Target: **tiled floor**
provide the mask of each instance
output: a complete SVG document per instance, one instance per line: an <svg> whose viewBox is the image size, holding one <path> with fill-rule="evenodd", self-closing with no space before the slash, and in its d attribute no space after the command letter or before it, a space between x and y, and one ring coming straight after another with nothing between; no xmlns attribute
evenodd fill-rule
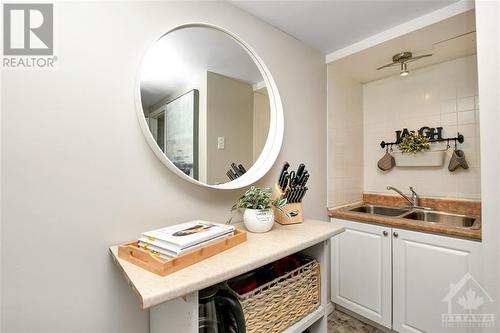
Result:
<svg viewBox="0 0 500 333"><path fill-rule="evenodd" d="M383 333L379 330L352 317L348 315L341 312L335 310L328 318L328 333Z"/></svg>

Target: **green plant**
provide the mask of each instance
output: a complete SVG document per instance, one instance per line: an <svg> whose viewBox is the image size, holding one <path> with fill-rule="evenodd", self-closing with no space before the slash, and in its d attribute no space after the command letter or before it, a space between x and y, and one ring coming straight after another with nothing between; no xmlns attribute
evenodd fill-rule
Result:
<svg viewBox="0 0 500 333"><path fill-rule="evenodd" d="M248 209L268 209L274 207L280 210L284 213L290 218L290 214L283 211L283 207L287 202L287 198L279 199L271 199L272 193L272 188L261 188L253 186L245 192L232 207L231 210L232 213L241 208ZM231 223L233 216L226 223Z"/></svg>
<svg viewBox="0 0 500 333"><path fill-rule="evenodd" d="M412 131L410 134L404 137L398 145L400 150L405 153L415 153L425 151L430 149L429 140L428 138L422 135L418 134Z"/></svg>

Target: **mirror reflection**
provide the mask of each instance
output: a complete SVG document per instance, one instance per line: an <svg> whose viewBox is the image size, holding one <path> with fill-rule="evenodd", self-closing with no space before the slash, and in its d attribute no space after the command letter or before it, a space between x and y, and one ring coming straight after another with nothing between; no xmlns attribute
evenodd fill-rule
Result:
<svg viewBox="0 0 500 333"><path fill-rule="evenodd" d="M210 27L185 27L166 34L146 53L141 70L140 85L143 112L150 131L158 146L169 160L186 175L206 184L213 185L225 183L242 175L252 166L259 156L266 142L269 130L270 116L270 104L267 89L262 75L254 61L240 43L224 32Z"/></svg>

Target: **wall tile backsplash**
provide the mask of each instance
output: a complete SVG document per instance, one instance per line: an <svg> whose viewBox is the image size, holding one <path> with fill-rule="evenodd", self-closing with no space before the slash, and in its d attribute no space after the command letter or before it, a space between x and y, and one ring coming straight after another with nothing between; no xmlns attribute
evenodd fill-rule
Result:
<svg viewBox="0 0 500 333"><path fill-rule="evenodd" d="M408 76L403 78L396 76L371 82L363 85L364 159L364 192L387 193L386 186L391 185L408 192L408 186L412 185L420 195L435 197L455 197L476 199L480 198L479 107L477 80L477 69L476 56L474 55L412 71ZM395 141L395 130L405 128L416 130L423 126L443 127L443 137L455 137L458 131L465 136L465 142L458 147L465 152L470 169L466 170L460 169L454 172L449 172L447 166L453 149L448 149L444 167L395 168L387 172L380 171L377 167L377 161L385 152L379 145L380 141ZM431 149L446 149L446 143L431 144Z"/></svg>
<svg viewBox="0 0 500 333"><path fill-rule="evenodd" d="M351 78L343 76L336 71L331 63L328 67L328 174L327 179L328 183L327 206L334 207L362 200L363 184L363 118L362 95L362 85Z"/></svg>

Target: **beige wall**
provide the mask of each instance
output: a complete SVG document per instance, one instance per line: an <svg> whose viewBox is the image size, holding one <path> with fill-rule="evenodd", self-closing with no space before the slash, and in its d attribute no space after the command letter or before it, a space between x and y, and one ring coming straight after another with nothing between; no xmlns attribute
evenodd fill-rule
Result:
<svg viewBox="0 0 500 333"><path fill-rule="evenodd" d="M57 2L55 6L57 65L57 70L37 71L3 71L1 79L2 110L1 227L1 332L148 332L148 311L141 311L136 297L109 256L108 246L135 238L143 231L197 218L223 222L229 217L229 209L244 190L224 191L200 187L178 178L156 158L144 138L138 123L135 106L135 86L141 57L149 46L164 33L177 25L189 22L206 22L221 26L237 34L253 47L272 72L282 99L286 126L282 150L275 166L258 184L269 185L277 179L283 161L287 160L294 165L304 161L311 175L304 204L306 217L326 220L326 74L323 55L305 46L293 38L224 2Z"/></svg>
<svg viewBox="0 0 500 333"><path fill-rule="evenodd" d="M478 97L476 56L469 56L413 71L405 78L395 76L365 84L363 88L364 130L364 158L365 162L364 177L364 188L366 192L387 193L386 186L391 185L409 193L408 186L413 186L419 195L438 197L480 198L479 104ZM465 141L460 147L465 153L470 168L466 170L461 169L450 173L447 168L452 149L448 149L444 167L395 168L387 172L377 169L377 162L385 152L378 144L383 140L391 142L395 140L395 130L403 128L417 130L423 126L435 127L443 126L443 137L455 137L458 131L464 135ZM432 149L444 149L446 144L432 144Z"/></svg>
<svg viewBox="0 0 500 333"><path fill-rule="evenodd" d="M269 96L266 88L262 88L255 91L253 95L253 161L256 161L260 155L263 149L266 142L269 130L270 120L270 105Z"/></svg>
<svg viewBox="0 0 500 333"><path fill-rule="evenodd" d="M225 183L229 180L226 173L230 168L231 163L242 164L248 170L253 163L253 88L250 84L212 72L207 72L207 162L207 184L214 184ZM217 137L225 137L225 149L218 149Z"/></svg>
<svg viewBox="0 0 500 333"><path fill-rule="evenodd" d="M329 207L333 207L362 200L363 184L363 107L362 102L363 94L362 85L351 78L341 75L336 69L334 64L328 64L328 197L327 202Z"/></svg>

